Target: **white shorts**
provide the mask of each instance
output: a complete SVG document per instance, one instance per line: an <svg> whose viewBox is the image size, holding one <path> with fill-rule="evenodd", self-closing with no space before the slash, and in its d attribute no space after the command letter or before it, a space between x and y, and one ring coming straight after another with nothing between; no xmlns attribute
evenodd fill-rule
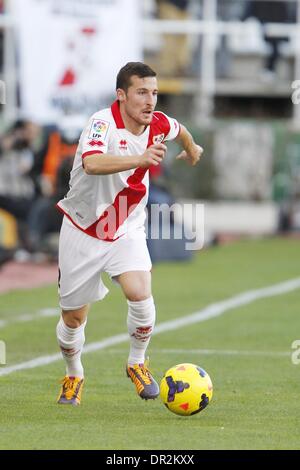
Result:
<svg viewBox="0 0 300 470"><path fill-rule="evenodd" d="M60 234L59 249L59 287L60 307L64 310L70 310L77 309L85 305L104 298L108 291L101 278L101 273L106 272L112 278L128 271L150 271L152 266L146 242L145 230L138 230L128 237L119 239L114 242L107 242L91 237L75 227L65 216L64 218Z"/></svg>

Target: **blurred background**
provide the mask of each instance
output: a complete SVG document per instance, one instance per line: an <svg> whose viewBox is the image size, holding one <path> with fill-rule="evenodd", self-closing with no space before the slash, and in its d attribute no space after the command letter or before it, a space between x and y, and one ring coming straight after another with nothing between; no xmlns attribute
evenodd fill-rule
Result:
<svg viewBox="0 0 300 470"><path fill-rule="evenodd" d="M67 192L70 171L79 136L89 116L100 108L109 106L114 98L116 73L129 60L143 60L158 72L160 94L157 108L176 118L190 129L196 141L205 148L205 155L200 165L192 169L173 159L179 149L172 143L162 169L151 172L151 202L203 202L205 206L205 245L213 245L244 237L271 236L278 233L298 237L300 231L300 0L1 0L0 5L0 72L1 76L0 135L0 265L9 260L38 263L56 260L58 233L62 219L54 204ZM153 260L187 258L191 256L176 242L167 245L149 242ZM175 224L185 223L195 230L202 230L189 214L184 214L184 220L175 217Z"/></svg>
<svg viewBox="0 0 300 470"><path fill-rule="evenodd" d="M0 342L5 341L7 366L0 368L1 428L0 449L164 449L299 449L299 364L300 168L300 0L9 0L0 2L0 185ZM184 239L148 240L153 265L153 291L158 314L156 330L150 346L151 369L158 381L173 364L194 363L208 371L214 385L213 403L200 416L180 421L156 401L145 406L132 392L123 368L127 353L126 306L121 290L104 274L103 279L113 294L93 305L88 322L84 366L88 377L83 406L75 413L56 407L57 381L63 370L54 332L60 313L57 300L57 248L61 217L54 205L68 190L69 175L80 134L90 115L99 109L110 106L115 96L115 75L127 61L143 60L158 72L160 94L157 108L185 124L205 151L200 164L193 168L174 159L179 149L171 141L163 166L151 170L150 203L188 205L189 211L175 211L170 223L175 229L184 226L187 233L201 235L204 227L204 250L187 252ZM149 217L148 225L162 235L163 225ZM204 205L204 220L193 217L193 208Z"/></svg>

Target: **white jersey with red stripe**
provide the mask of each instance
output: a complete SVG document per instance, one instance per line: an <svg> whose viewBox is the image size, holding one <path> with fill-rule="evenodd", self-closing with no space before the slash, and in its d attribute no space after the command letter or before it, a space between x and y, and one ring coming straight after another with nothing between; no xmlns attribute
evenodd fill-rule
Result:
<svg viewBox="0 0 300 470"><path fill-rule="evenodd" d="M149 182L148 169L138 168L107 175L87 175L84 170L82 159L89 155L96 154L108 154L124 156L135 155L142 155L149 146L162 142L175 139L179 135L180 126L177 121L160 112L154 112L152 122L141 135L134 135L126 129L120 112L118 100L111 107L97 112L91 117L87 126L81 134L70 178L70 189L65 198L59 201L57 206L72 222L76 227L93 237L112 242L127 233L139 229L143 229L145 220L145 209L148 198Z"/></svg>

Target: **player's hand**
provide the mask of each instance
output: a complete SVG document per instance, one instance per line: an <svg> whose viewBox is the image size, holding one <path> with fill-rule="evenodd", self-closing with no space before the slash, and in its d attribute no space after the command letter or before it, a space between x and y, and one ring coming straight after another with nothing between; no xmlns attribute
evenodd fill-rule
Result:
<svg viewBox="0 0 300 470"><path fill-rule="evenodd" d="M197 164L200 159L202 155L204 150L201 146L195 144L189 151L184 150L175 158L178 160L182 160L186 161L189 165L193 166Z"/></svg>
<svg viewBox="0 0 300 470"><path fill-rule="evenodd" d="M165 156L167 149L166 145L165 145L161 143L150 146L146 151L145 151L143 155L140 156L139 161L139 167L144 168L148 168L152 165L157 166L160 164Z"/></svg>

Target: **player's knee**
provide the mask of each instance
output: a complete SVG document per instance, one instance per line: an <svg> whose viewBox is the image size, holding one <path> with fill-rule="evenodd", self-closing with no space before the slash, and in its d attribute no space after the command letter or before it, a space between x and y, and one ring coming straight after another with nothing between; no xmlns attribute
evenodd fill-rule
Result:
<svg viewBox="0 0 300 470"><path fill-rule="evenodd" d="M127 299L132 302L137 302L146 300L151 297L151 289L144 287L146 288L141 289L137 289L137 288L132 289L128 292L126 294Z"/></svg>
<svg viewBox="0 0 300 470"><path fill-rule="evenodd" d="M64 322L69 328L78 328L84 321L83 319L75 314L75 315L68 313L68 314L63 316Z"/></svg>
<svg viewBox="0 0 300 470"><path fill-rule="evenodd" d="M69 328L77 328L83 324L85 322L87 314L88 309L87 307L83 307L83 308L76 310L62 311L62 314L64 322Z"/></svg>

